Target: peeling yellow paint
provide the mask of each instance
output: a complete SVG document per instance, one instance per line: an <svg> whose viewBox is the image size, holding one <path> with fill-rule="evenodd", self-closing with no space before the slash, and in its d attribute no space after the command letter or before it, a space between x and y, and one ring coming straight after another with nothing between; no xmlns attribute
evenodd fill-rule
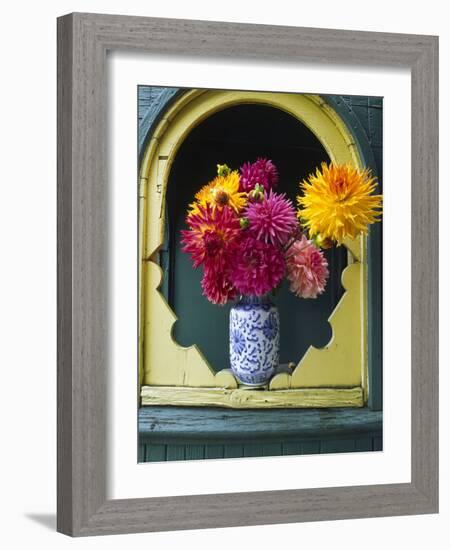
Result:
<svg viewBox="0 0 450 550"><path fill-rule="evenodd" d="M309 389L301 388L271 391L246 389L239 388L235 389L178 387L143 386L141 390L141 399L142 405L167 405L196 406L205 407L212 406L243 409L252 408L298 408L359 407L363 406L363 393L361 387L349 388L313 388Z"/></svg>

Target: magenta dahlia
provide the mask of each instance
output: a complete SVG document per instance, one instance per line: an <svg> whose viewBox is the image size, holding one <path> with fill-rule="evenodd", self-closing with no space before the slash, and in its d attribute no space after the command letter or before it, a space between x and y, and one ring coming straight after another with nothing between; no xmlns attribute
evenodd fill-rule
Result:
<svg viewBox="0 0 450 550"><path fill-rule="evenodd" d="M191 255L194 268L209 260L213 261L218 265L227 261L227 256L231 253L236 239L240 231L240 226L239 219L235 213L230 207L226 206L221 209L215 208L208 204L204 206L198 205L198 211L190 214L187 218L188 230L182 230L182 250Z"/></svg>
<svg viewBox="0 0 450 550"><path fill-rule="evenodd" d="M287 278L290 283L290 290L301 298L315 298L325 290L326 282L329 275L328 264L323 252L315 246L303 235L301 239L294 242L289 248L286 254L286 262Z"/></svg>
<svg viewBox="0 0 450 550"><path fill-rule="evenodd" d="M248 219L249 225L249 230L258 240L275 245L284 245L288 240L298 226L298 222L295 209L291 201L283 194L274 193L271 189L270 193L265 193L263 200L249 203L244 215Z"/></svg>
<svg viewBox="0 0 450 550"><path fill-rule="evenodd" d="M229 269L223 265L219 267L211 261L205 263L203 275L201 283L203 294L211 303L218 305L222 305L226 304L228 300L233 300L236 296L237 292L233 285L229 279Z"/></svg>
<svg viewBox="0 0 450 550"><path fill-rule="evenodd" d="M239 292L244 295L255 295L260 296L267 293L279 284L285 273L285 263L283 254L278 247L258 240L251 236L242 236L238 243L237 252L231 259L230 281Z"/></svg>
<svg viewBox="0 0 450 550"><path fill-rule="evenodd" d="M254 163L246 162L240 169L240 192L249 192L254 189L255 185L258 184L262 186L267 191L276 186L278 182L278 172L276 167L270 159L258 158Z"/></svg>

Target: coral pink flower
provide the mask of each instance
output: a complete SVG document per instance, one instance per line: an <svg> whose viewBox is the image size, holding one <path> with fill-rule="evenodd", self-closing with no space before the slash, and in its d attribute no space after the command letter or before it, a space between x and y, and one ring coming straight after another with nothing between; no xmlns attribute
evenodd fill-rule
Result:
<svg viewBox="0 0 450 550"><path fill-rule="evenodd" d="M285 263L283 254L278 247L258 240L251 236L243 236L238 243L237 253L231 259L231 264L230 279L234 287L243 295L255 295L260 296L268 292L278 285L285 273Z"/></svg>
<svg viewBox="0 0 450 550"><path fill-rule="evenodd" d="M299 297L304 298L315 298L324 291L329 274L327 261L322 252L317 248L303 235L301 239L294 242L289 248L286 254L286 258L287 278L290 282L290 290Z"/></svg>
<svg viewBox="0 0 450 550"><path fill-rule="evenodd" d="M211 303L218 305L223 305L235 298L237 293L228 276L229 270L223 265L219 268L210 260L206 265L205 263L203 277L201 283L203 294Z"/></svg>
<svg viewBox="0 0 450 550"><path fill-rule="evenodd" d="M244 215L249 220L249 231L258 239L266 243L277 245L284 245L292 235L298 224L295 208L289 199L283 194L278 194L271 191L265 194L263 200L249 203Z"/></svg>
<svg viewBox="0 0 450 550"><path fill-rule="evenodd" d="M187 218L187 223L190 228L189 230L182 230L182 250L191 255L192 261L195 268L211 258L217 265L227 261L227 255L233 251L231 250L240 231L239 219L235 213L230 207L226 206L221 209L215 208L208 204L204 206L198 205L198 211L190 214Z"/></svg>
<svg viewBox="0 0 450 550"><path fill-rule="evenodd" d="M276 167L270 159L259 158L254 163L246 162L240 169L240 191L245 192L251 191L257 183L262 186L268 191L278 183L278 172Z"/></svg>

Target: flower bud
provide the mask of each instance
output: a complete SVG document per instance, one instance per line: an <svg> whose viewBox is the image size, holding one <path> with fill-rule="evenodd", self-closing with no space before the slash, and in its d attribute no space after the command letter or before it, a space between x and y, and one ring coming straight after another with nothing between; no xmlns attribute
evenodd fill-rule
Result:
<svg viewBox="0 0 450 550"><path fill-rule="evenodd" d="M230 174L231 170L226 164L220 165L221 164L217 164L217 172L218 176L222 176L222 177L226 176Z"/></svg>
<svg viewBox="0 0 450 550"><path fill-rule="evenodd" d="M249 225L249 222L248 218L243 217L238 221L240 221L240 225L241 229L247 229Z"/></svg>
<svg viewBox="0 0 450 550"><path fill-rule="evenodd" d="M330 238L326 238L322 237L319 233L311 239L313 243L314 243L316 247L324 249L328 249L332 247L334 243L333 242Z"/></svg>
<svg viewBox="0 0 450 550"><path fill-rule="evenodd" d="M257 182L254 188L249 194L250 199L254 201L262 201L264 198L264 187L262 186L258 183Z"/></svg>

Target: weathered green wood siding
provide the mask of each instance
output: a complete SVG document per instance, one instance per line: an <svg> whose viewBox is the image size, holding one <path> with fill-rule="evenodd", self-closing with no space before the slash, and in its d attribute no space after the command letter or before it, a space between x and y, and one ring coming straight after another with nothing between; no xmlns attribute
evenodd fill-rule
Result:
<svg viewBox="0 0 450 550"><path fill-rule="evenodd" d="M140 429L139 462L158 462L168 460L191 460L207 458L230 458L260 456L272 456L374 451L382 450L382 413L365 409L295 410L260 411L251 410L243 411L216 409L202 409L178 407L143 407L140 412Z"/></svg>
<svg viewBox="0 0 450 550"><path fill-rule="evenodd" d="M373 434L367 437L302 440L279 443L265 443L237 444L233 443L227 444L193 444L189 442L181 442L176 444L168 443L157 444L143 441L139 446L138 462L157 462L179 460L198 460L208 458L237 458L267 456L278 456L337 453L381 451L381 439Z"/></svg>

